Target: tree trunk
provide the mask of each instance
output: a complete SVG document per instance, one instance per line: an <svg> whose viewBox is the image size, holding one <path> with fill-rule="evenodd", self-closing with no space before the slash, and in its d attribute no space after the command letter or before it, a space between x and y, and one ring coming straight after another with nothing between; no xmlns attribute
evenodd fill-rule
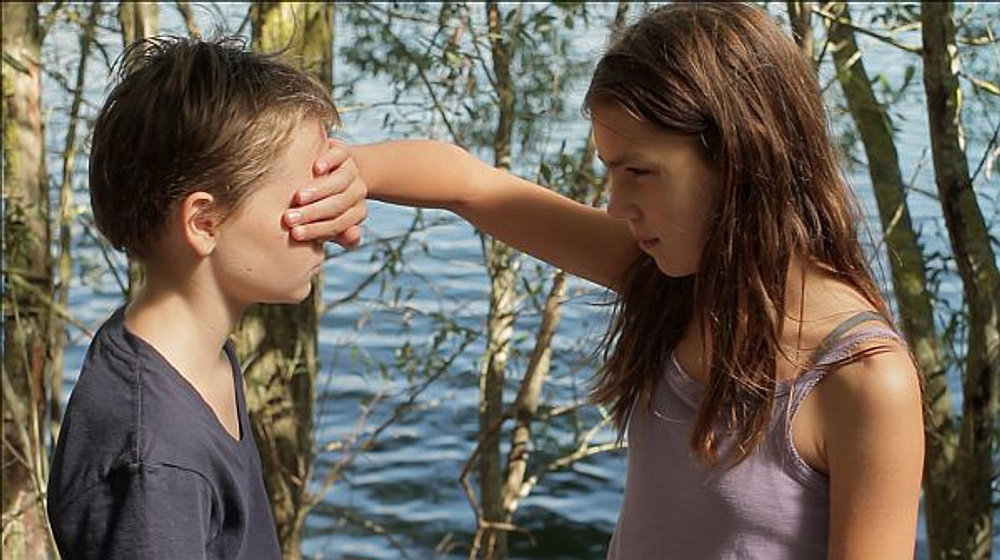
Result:
<svg viewBox="0 0 1000 560"><path fill-rule="evenodd" d="M542 319L537 332L534 346L517 395L511 407L515 424L510 435L510 447L499 493L499 500L505 529L511 527L514 514L523 498L531 491L535 479L526 477L532 442L532 426L540 400L541 391L550 372L553 338L560 322L567 281L565 272L557 270L545 302ZM511 54L508 46L501 41L500 14L495 4L489 3L488 11L498 94L501 107L496 147L497 166L509 167L511 137L513 117L513 97L514 85L511 80L509 67ZM603 197L605 181L595 178L590 172L596 152L592 134L588 134L587 141L568 190L568 196L576 200L597 205ZM506 533L498 531L494 540L486 539L486 558L505 558L507 553ZM612 26L614 33L623 28L629 4L626 0L619 0ZM485 431L498 425L503 418L498 408L495 413L480 423ZM490 442L496 448L499 461L499 442ZM498 441L500 429L494 429ZM483 498L484 504L487 496L484 488Z"/></svg>
<svg viewBox="0 0 1000 560"><path fill-rule="evenodd" d="M118 9L118 18L121 25L123 42L125 47L138 40L157 35L159 31L159 11L157 2L120 2Z"/></svg>
<svg viewBox="0 0 1000 560"><path fill-rule="evenodd" d="M502 498L505 520L509 525L520 502L530 491L531 483L526 483L527 466L530 455L532 427L540 399L540 395L550 370L553 337L561 321L561 313L567 281L565 272L560 270L555 274L545 304L541 323L538 329L533 350L516 399L512 406L515 426L511 434ZM576 200L597 205L603 197L605 181L601 178L596 178L590 173L596 153L596 149L591 129L567 195ZM629 3L621 1L614 22L614 29L621 29Z"/></svg>
<svg viewBox="0 0 1000 560"><path fill-rule="evenodd" d="M566 282L566 273L560 270L556 274L546 301L541 324L539 327L535 345L515 402L513 406L515 425L510 437L510 448L501 496L505 523L510 523L517 508L524 495L524 482L530 454L531 441L531 426L538 408L541 391L550 370L552 350L551 346L553 337L561 319L561 308L564 301Z"/></svg>
<svg viewBox="0 0 1000 560"><path fill-rule="evenodd" d="M955 502L939 513L953 518L955 531L948 533L931 533L932 558L991 559L993 531L993 490L996 442L1000 409L1000 275L984 218L973 190L966 157L961 122L961 92L958 80L959 60L955 36L952 1L922 4L921 15L925 87L935 178L953 253L963 286L968 319L964 367L962 419L954 475L946 482L959 487Z"/></svg>
<svg viewBox="0 0 1000 560"><path fill-rule="evenodd" d="M481 373L480 427L481 451L479 467L482 514L483 545L484 557L501 560L507 558L507 540L505 531L492 529L490 525L505 522L502 493L504 484L500 449L500 423L504 412L503 391L518 296L516 290L518 261L513 249L496 239L484 237L483 250L490 282L489 309L486 346ZM493 68L496 80L496 92L498 99L498 119L494 147L494 162L497 167L509 169L511 161L511 143L514 119L514 86L510 72L510 44L504 40L503 17L496 2L486 3Z"/></svg>
<svg viewBox="0 0 1000 560"><path fill-rule="evenodd" d="M3 294L4 324L2 387L3 444L2 449L2 554L5 559L47 559L50 542L44 507L44 491L48 460L46 450L46 377L50 372L48 337L49 306L43 298L52 292L52 261L50 251L49 207L44 152L44 137L41 104L41 35L37 6L33 3L3 3L3 151L4 243Z"/></svg>
<svg viewBox="0 0 1000 560"><path fill-rule="evenodd" d="M804 57L812 64L814 60L815 42L812 27L812 21L811 2L804 0L787 0L786 5L794 38L800 49Z"/></svg>
<svg viewBox="0 0 1000 560"><path fill-rule="evenodd" d="M127 47L136 41L159 34L159 10L156 2L119 2L117 15L122 29L123 46ZM127 298L130 298L141 290L144 280L144 269L139 262L130 261L128 267L128 274L129 280Z"/></svg>
<svg viewBox="0 0 1000 560"><path fill-rule="evenodd" d="M51 440L53 447L57 441L61 418L60 402L64 369L64 350L66 339L65 324L58 310L68 308L69 287L72 280L72 224L75 219L73 189L73 171L77 148L77 130L83 98L87 65L94 37L97 20L101 12L101 2L92 2L90 12L81 32L79 43L80 55L65 139L61 175L59 214L59 252L56 265L57 278L55 285L54 304L51 309L49 321L51 352L51 387L49 411Z"/></svg>
<svg viewBox="0 0 1000 560"><path fill-rule="evenodd" d="M284 558L298 560L308 503L307 492L313 464L313 418L317 363L319 312L322 300L322 279L316 279L309 298L299 305L258 305L247 311L235 336L238 352L244 364L248 405ZM291 2L254 2L250 8L255 50L271 53L286 48L290 60L319 78L330 88L332 81L333 6L325 3Z"/></svg>
<svg viewBox="0 0 1000 560"><path fill-rule="evenodd" d="M931 544L958 532L953 510L964 483L955 478L954 463L958 440L958 430L946 377L947 369L941 355L934 323L931 294L927 292L926 264L909 212L904 184L888 112L877 100L857 46L853 30L847 25L833 23L829 31L839 81L864 146L889 256L895 296L902 320L902 327L924 376L927 407L925 422L926 442L925 477L925 512ZM845 3L832 3L826 6L829 12L850 22L850 13Z"/></svg>
<svg viewBox="0 0 1000 560"><path fill-rule="evenodd" d="M196 38L201 38L201 32L197 25L189 2L184 0L176 0L176 6L178 11L181 15L184 21L189 37Z"/></svg>

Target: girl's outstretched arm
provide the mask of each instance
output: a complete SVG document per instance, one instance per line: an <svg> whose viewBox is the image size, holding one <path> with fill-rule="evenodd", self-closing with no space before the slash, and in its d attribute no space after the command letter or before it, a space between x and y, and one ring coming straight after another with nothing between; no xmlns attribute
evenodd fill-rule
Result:
<svg viewBox="0 0 1000 560"><path fill-rule="evenodd" d="M482 162L463 149L447 143L422 140L403 140L348 147L372 198L398 204L447 209L461 216L486 233L568 272L613 289L619 288L626 267L638 256L639 250L625 223L611 217L604 211L576 202L557 193Z"/></svg>

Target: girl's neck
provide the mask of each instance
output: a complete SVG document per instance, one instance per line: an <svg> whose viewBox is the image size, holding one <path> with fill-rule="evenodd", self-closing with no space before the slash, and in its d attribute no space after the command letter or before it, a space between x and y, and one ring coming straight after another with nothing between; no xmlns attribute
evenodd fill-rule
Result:
<svg viewBox="0 0 1000 560"><path fill-rule="evenodd" d="M785 289L784 321L779 336L779 343L782 354L778 356L778 378L794 377L808 360L830 330L853 313L873 307L856 290L846 285L825 268L801 258L793 258L789 265ZM684 369L695 378L703 381L707 380L711 351L711 340L702 319L696 315L675 349L676 357Z"/></svg>
<svg viewBox="0 0 1000 560"><path fill-rule="evenodd" d="M860 311L874 309L874 305L853 287L845 282L826 266L799 259L793 259L788 272L785 296L784 323L779 340L784 348L808 353L816 349L829 332L848 317Z"/></svg>

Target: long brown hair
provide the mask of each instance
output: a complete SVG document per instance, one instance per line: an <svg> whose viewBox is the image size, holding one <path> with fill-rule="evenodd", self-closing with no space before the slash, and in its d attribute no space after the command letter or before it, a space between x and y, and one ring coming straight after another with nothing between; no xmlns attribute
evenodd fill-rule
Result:
<svg viewBox="0 0 1000 560"><path fill-rule="evenodd" d="M592 398L608 407L621 434L635 405L649 406L653 387L666 368L669 357L692 319L702 319L711 352L707 379L690 442L695 454L713 464L720 457L720 431L731 433L735 463L746 457L760 442L771 415L776 387L776 366L785 308L787 275L792 257L799 256L829 269L868 300L889 321L888 310L869 269L855 229L860 220L859 207L843 177L828 135L826 115L814 70L789 38L763 9L743 4L677 3L653 10L617 36L597 67L586 97L586 106L611 102L669 132L700 136L706 156L719 171L721 186L709 235L695 276L674 279L661 274L650 257L644 254L628 269L603 346L606 360L597 376Z"/></svg>

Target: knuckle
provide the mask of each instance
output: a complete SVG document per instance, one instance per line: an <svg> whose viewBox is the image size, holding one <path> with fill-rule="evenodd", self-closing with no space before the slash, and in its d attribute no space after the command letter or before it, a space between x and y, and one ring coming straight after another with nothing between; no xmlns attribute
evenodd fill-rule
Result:
<svg viewBox="0 0 1000 560"><path fill-rule="evenodd" d="M333 182L336 186L337 192L343 192L348 189L353 180L349 173L342 166L336 170L333 176Z"/></svg>
<svg viewBox="0 0 1000 560"><path fill-rule="evenodd" d="M312 202L321 202L332 193L328 183L325 179L326 176L319 177L310 184L310 188L314 191Z"/></svg>
<svg viewBox="0 0 1000 560"><path fill-rule="evenodd" d="M363 182L359 180L355 180L349 187L352 196L359 200L366 198L368 192L367 187Z"/></svg>

